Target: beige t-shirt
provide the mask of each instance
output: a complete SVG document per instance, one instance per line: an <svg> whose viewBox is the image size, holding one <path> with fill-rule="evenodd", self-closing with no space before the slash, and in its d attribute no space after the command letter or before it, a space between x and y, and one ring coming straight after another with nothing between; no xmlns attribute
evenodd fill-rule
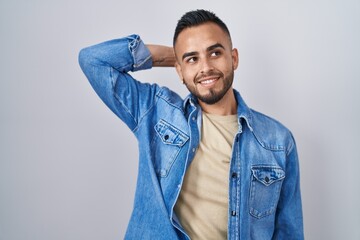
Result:
<svg viewBox="0 0 360 240"><path fill-rule="evenodd" d="M212 240L227 239L228 211L229 167L234 137L238 129L237 115L222 116L203 113L202 118L201 141L195 156L186 173L180 194L174 210L186 232L188 233L192 240L201 239Z"/></svg>

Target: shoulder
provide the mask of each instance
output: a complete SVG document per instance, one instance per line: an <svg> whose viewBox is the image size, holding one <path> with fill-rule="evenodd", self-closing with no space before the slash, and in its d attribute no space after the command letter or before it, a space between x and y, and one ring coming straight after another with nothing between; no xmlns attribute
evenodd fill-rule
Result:
<svg viewBox="0 0 360 240"><path fill-rule="evenodd" d="M182 97L178 94L170 89L166 87L162 86L163 87L160 87L156 95L156 96L158 99L158 100L162 101L166 104L171 106L177 108L182 111L183 107L183 103L184 101Z"/></svg>
<svg viewBox="0 0 360 240"><path fill-rule="evenodd" d="M251 108L252 124L253 133L260 144L265 148L270 150L283 151L289 152L294 147L295 143L292 134L289 129L277 120L264 114L252 109Z"/></svg>

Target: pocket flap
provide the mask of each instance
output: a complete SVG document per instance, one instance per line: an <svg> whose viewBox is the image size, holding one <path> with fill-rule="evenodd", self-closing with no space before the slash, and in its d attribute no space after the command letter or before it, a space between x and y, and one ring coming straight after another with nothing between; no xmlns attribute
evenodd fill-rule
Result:
<svg viewBox="0 0 360 240"><path fill-rule="evenodd" d="M273 183L282 179L285 178L285 173L280 167L276 166L253 166L251 169L254 177L260 182L266 186L268 186Z"/></svg>
<svg viewBox="0 0 360 240"><path fill-rule="evenodd" d="M161 139L163 143L172 145L176 145L180 147L184 145L185 143L189 138L186 134L182 132L178 129L165 121L161 119L155 126L155 130Z"/></svg>

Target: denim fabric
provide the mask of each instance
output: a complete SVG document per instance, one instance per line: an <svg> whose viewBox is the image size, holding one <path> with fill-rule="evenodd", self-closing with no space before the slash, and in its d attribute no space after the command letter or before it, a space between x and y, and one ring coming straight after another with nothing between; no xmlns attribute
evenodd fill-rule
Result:
<svg viewBox="0 0 360 240"><path fill-rule="evenodd" d="M150 53L137 34L106 42L82 49L79 55L80 66L96 92L108 107L128 126L138 139L139 145L139 166L136 192L132 215L124 239L189 239L179 222L173 210L180 191L185 173L194 156L200 140L201 110L196 99L190 94L185 100L169 89L155 84L142 83L132 78L127 72L151 68L152 62ZM239 129L234 139L229 176L228 239L252 239L256 240L277 239L303 239L302 211L299 180L299 169L297 151L293 136L282 124L260 113L248 108L238 92L234 89L238 106L238 115Z"/></svg>

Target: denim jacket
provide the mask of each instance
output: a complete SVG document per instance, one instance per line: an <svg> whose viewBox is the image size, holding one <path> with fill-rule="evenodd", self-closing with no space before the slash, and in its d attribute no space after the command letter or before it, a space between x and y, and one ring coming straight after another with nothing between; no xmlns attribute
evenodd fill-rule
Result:
<svg viewBox="0 0 360 240"><path fill-rule="evenodd" d="M124 239L156 239L190 239L174 213L174 206L179 195L186 170L193 159L200 142L201 110L196 98L191 95L184 99L166 87L161 87L156 84L143 83L134 79L128 72L152 68L151 54L138 35L132 35L125 38L112 40L82 49L79 55L80 66L94 89L107 106L128 126L135 135L139 143L139 165L136 191L132 215ZM234 138L229 176L228 227L228 239L252 239L256 240L277 239L303 239L302 211L299 180L299 165L295 142L291 132L278 122L249 108L245 103L238 92L234 90L238 106L237 108L239 128Z"/></svg>

